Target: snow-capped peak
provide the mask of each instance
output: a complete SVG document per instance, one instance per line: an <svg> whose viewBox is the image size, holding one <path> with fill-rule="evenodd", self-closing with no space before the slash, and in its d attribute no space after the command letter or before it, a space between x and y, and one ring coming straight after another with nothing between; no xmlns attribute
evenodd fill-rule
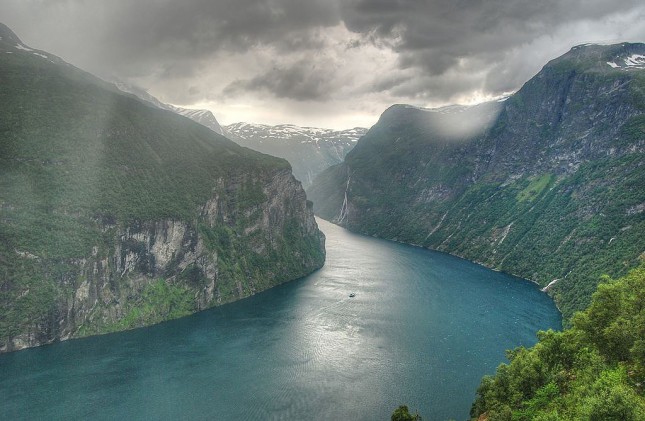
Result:
<svg viewBox="0 0 645 421"><path fill-rule="evenodd" d="M355 142L368 131L364 128L354 128L340 131L332 129L312 127L303 127L290 124L282 124L273 126L240 122L225 126L226 133L227 132L244 139L258 138L262 139L278 141L296 141L300 143L312 143L338 141L340 139L343 141Z"/></svg>

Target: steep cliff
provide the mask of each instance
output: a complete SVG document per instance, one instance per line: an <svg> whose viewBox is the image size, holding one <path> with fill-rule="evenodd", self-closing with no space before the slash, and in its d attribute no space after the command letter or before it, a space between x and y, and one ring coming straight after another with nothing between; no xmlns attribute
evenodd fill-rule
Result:
<svg viewBox="0 0 645 421"><path fill-rule="evenodd" d="M285 281L301 277L322 266L324 259L324 237L317 227L310 204L286 161L243 148L187 118L151 106L47 53L27 47L7 27L0 25L0 202L0 353L65 339L147 325L245 297Z"/></svg>
<svg viewBox="0 0 645 421"><path fill-rule="evenodd" d="M508 100L471 107L452 107L430 110L398 105L388 109L339 166L332 167L318 177L308 192L317 213L327 219L334 220L355 231L445 251L533 280L549 288L566 317L587 305L600 274L623 275L645 249L645 159L645 44L621 44L610 46L587 45L573 48L569 53L549 63Z"/></svg>

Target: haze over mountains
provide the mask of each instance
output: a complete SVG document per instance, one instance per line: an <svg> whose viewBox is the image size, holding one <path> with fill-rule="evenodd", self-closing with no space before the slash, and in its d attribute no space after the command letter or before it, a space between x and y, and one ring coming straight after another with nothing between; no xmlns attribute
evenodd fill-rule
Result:
<svg viewBox="0 0 645 421"><path fill-rule="evenodd" d="M171 104L164 103L150 94L146 90L130 84L125 83L116 79L114 83L117 88L124 92L132 94L150 103L158 108L174 112L189 118L207 127L220 135L225 135L223 130L219 123L211 111L198 109L189 109L175 106Z"/></svg>
<svg viewBox="0 0 645 421"><path fill-rule="evenodd" d="M644 0L494 1L405 0L191 0L45 1L1 0L0 16L21 38L0 24L0 355L0 384L0 419L102 418L147 419L361 419L416 418L408 413L418 408L423 419L465 419L472 398L471 421L645 421L645 19ZM341 226L323 222L327 240L317 226L323 217ZM140 327L139 331L83 338ZM271 287L273 291L235 303ZM202 314L164 323L206 309Z"/></svg>
<svg viewBox="0 0 645 421"><path fill-rule="evenodd" d="M432 110L400 105L390 107L340 164L324 171L307 191L317 214L357 232L449 252L535 281L548 288L568 320L575 311L585 308L602 274L621 275L637 264L645 248L645 123L645 45L624 43L613 45L581 45L549 63L506 101L485 103L472 107L450 107Z"/></svg>
<svg viewBox="0 0 645 421"><path fill-rule="evenodd" d="M288 124L273 126L243 123L237 123L225 126L226 133L229 138L239 144L261 152L287 159L292 165L294 176L302 182L304 188L308 188L318 174L332 165L340 163L346 155L355 145L359 138L368 131L364 128L356 128L338 131L330 129L294 126Z"/></svg>
<svg viewBox="0 0 645 421"><path fill-rule="evenodd" d="M304 276L324 263L324 236L318 229L301 184L293 177L288 162L244 148L207 128L175 113L155 107L45 52L25 46L8 27L0 25L0 203L0 353L66 339L145 326L245 297L277 284Z"/></svg>
<svg viewBox="0 0 645 421"><path fill-rule="evenodd" d="M289 124L278 125L274 126L241 122L228 125L222 128L211 111L207 110L181 108L170 104L166 104L160 101L145 90L131 85L118 81L114 84L121 90L134 95L162 109L168 110L187 117L199 123L245 147L261 152L286 159L291 164L294 175L302 183L304 188L310 186L314 178L322 171L332 165L340 163L348 152L352 149L360 137L366 133L367 129L359 127L345 130L338 130L309 127L301 127Z"/></svg>

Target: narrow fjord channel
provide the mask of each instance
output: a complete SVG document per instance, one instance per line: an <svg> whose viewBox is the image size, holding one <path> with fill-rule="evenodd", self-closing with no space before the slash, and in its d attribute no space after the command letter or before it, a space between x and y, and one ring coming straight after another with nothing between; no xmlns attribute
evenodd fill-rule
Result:
<svg viewBox="0 0 645 421"><path fill-rule="evenodd" d="M319 224L327 237L327 263L323 269L303 279L283 285L244 300L156 326L121 333L70 341L0 356L0 419L151 419L330 420L335 419L386 420L397 405L406 403L412 410L418 409L425 420L466 419L479 381L505 360L505 349L535 344L538 329L559 328L562 320L553 302L535 284L493 271L452 256L354 234L319 219Z"/></svg>

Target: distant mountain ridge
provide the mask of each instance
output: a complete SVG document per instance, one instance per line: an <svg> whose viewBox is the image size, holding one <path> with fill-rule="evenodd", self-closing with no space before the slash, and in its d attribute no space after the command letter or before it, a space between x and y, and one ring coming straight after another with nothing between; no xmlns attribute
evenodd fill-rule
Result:
<svg viewBox="0 0 645 421"><path fill-rule="evenodd" d="M345 130L338 130L308 127L303 127L287 124L272 126L260 124L236 123L223 127L230 139L243 146L268 154L284 158L291 163L295 177L303 183L303 187L307 188L319 173L330 166L341 162L345 156L355 145L358 140L366 133L367 129L358 127Z"/></svg>
<svg viewBox="0 0 645 421"><path fill-rule="evenodd" d="M645 252L645 188L645 45L626 43L608 46L588 45L574 47L566 54L551 61L516 93L504 101L481 104L475 107L453 107L431 110L403 105L391 106L341 163L324 171L307 191L317 214L355 231L444 251L533 280L550 291L568 321L574 311L586 307L602 273L617 277L638 263L638 256ZM465 131L461 124L472 126Z"/></svg>
<svg viewBox="0 0 645 421"><path fill-rule="evenodd" d="M225 126L226 130L241 137L247 138L269 139L273 138L290 137L296 138L302 136L302 143L314 143L335 140L339 138L347 142L357 142L367 131L367 129L359 127L343 130L299 126L291 124L269 125L240 122Z"/></svg>
<svg viewBox="0 0 645 421"><path fill-rule="evenodd" d="M143 89L133 85L118 80L114 80L114 85L123 92L132 94L150 103L158 108L174 112L189 118L192 120L197 122L217 133L221 135L226 135L216 118L211 111L202 109L191 109L179 107L169 104L164 103Z"/></svg>
<svg viewBox="0 0 645 421"><path fill-rule="evenodd" d="M270 155L286 159L291 165L295 177L307 188L319 173L330 166L341 162L345 156L354 146L360 137L366 133L367 129L358 127L352 129L342 130L308 127L301 127L289 124L271 126L269 125L239 122L222 127L210 110L180 108L170 104L163 103L143 89L120 81L113 82L121 91L132 94L158 108L171 111L189 118L199 123L245 147Z"/></svg>

